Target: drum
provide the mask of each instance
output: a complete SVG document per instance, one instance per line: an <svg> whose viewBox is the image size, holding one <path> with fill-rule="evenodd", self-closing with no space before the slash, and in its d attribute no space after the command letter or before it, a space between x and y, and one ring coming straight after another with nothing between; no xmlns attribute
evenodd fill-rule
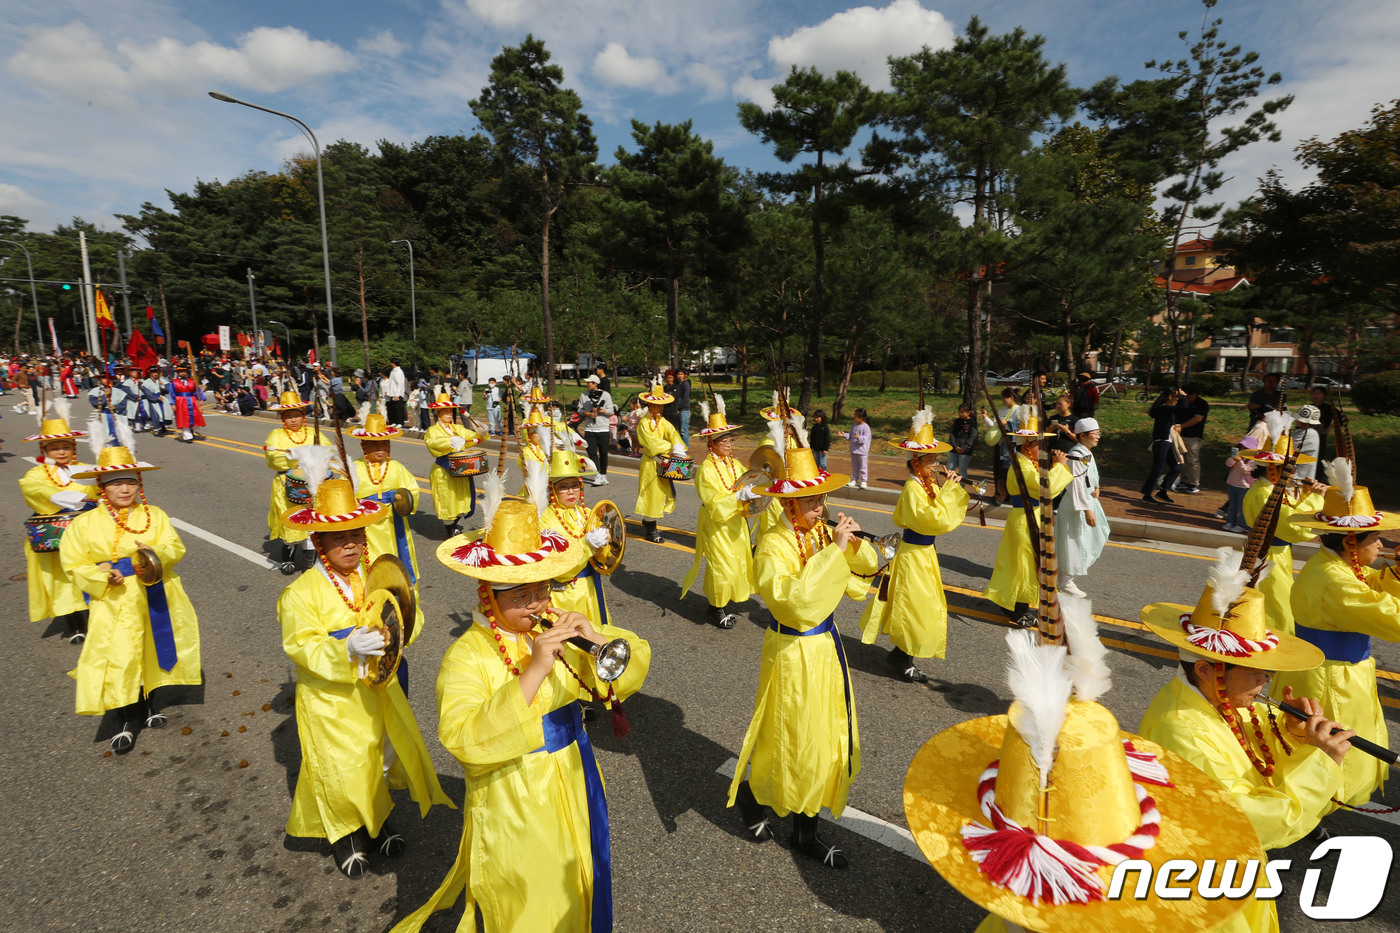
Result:
<svg viewBox="0 0 1400 933"><path fill-rule="evenodd" d="M464 450L448 454L448 471L450 475L459 477L480 475L487 471L487 456L485 452L480 450Z"/></svg>
<svg viewBox="0 0 1400 933"><path fill-rule="evenodd" d="M289 504L299 506L312 504L312 498L303 471L299 468L295 468L284 474L285 488L286 497Z"/></svg>
<svg viewBox="0 0 1400 933"><path fill-rule="evenodd" d="M50 553L58 551L63 533L72 521L81 512L69 512L52 515L37 515L27 518L24 522L30 548L35 553Z"/></svg>
<svg viewBox="0 0 1400 933"><path fill-rule="evenodd" d="M658 473L663 477L675 480L691 480L695 461L690 458L663 456L656 457Z"/></svg>

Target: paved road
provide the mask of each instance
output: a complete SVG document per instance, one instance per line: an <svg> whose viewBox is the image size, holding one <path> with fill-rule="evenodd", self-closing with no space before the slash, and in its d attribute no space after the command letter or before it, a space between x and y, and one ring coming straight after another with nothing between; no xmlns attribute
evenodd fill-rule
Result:
<svg viewBox="0 0 1400 933"><path fill-rule="evenodd" d="M2 456L0 478L12 490L0 529L0 552L13 555L0 587L7 626L7 712L0 734L4 743L0 893L11 930L186 931L334 930L379 933L424 901L446 873L460 839L461 813L437 807L422 821L404 797L395 820L411 846L406 857L354 883L336 874L325 846L286 838L282 830L300 757L291 705L295 667L283 655L273 605L287 577L187 531L181 575L201 618L205 684L178 697L167 729L141 734L131 755L103 756L111 724L73 715L70 669L79 650L26 621L21 516L13 484L26 467L11 442ZM652 640L654 661L646 689L628 704L634 733L623 741L594 730L611 806L617 928L621 931L845 930L973 930L982 915L920 859L842 828L827 830L852 857L851 870L835 873L791 854L785 838L758 846L743 839L737 817L724 807L726 779L717 773L737 752L752 708L765 613L756 603L732 632L707 625L703 596L676 598L694 537L677 530L662 547L633 539L625 566L609 581L609 602L620 622ZM886 644L860 645L853 603L839 609L861 721L864 769L851 790L851 807L902 828L902 786L908 762L929 736L961 719L1006 711L1003 629L996 609L973 595L985 584L999 534L974 522L939 540L943 571L954 613L947 660L925 664L934 681L919 687L888 678ZM166 468L145 476L149 498L183 522L262 554L269 475L258 449L269 423L211 416L207 442L190 445L142 436L140 455ZM412 704L449 796L461 801L461 766L438 745L432 682L443 651L469 624L474 587L430 559L442 529L430 513L417 515L427 627L411 653ZM1208 566L1199 556L1115 545L1108 549L1088 585L1102 616L1132 621L1143 604L1156 600L1195 601ZM1106 704L1131 729L1172 669L1161 646L1129 624L1105 625L1116 684ZM1400 842L1396 824L1341 813L1331 819L1334 833L1374 834ZM634 460L615 463L609 494L629 513L635 493ZM1321 929L1297 910L1298 869L1281 903L1285 930ZM1354 930L1400 930L1400 894ZM425 478L430 459L420 442L400 441L394 454ZM694 528L697 500L687 486L669 526ZM845 505L870 531L893 531L887 512ZM1383 669L1400 671L1400 649L1386 644L1377 650ZM428 930L454 930L461 908L437 915ZM1393 715L1400 691L1390 678L1380 687ZM1283 854L1300 869L1310 853L1297 845Z"/></svg>

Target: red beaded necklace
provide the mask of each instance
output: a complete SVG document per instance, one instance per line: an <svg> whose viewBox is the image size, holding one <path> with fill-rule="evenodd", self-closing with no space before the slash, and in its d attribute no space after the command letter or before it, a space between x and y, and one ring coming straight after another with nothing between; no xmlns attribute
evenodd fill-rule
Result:
<svg viewBox="0 0 1400 933"><path fill-rule="evenodd" d="M1255 769L1264 778L1267 785L1273 787L1272 777L1275 772L1275 759L1266 741L1254 704L1250 705L1249 712L1255 738L1263 757L1262 761L1244 734L1235 711L1229 701L1225 683L1225 665L1217 661L1214 666L1216 690L1220 698L1217 708ZM1291 755L1292 749L1279 726L1272 708L1267 712L1271 728L1285 754Z"/></svg>
<svg viewBox="0 0 1400 933"><path fill-rule="evenodd" d="M294 432L284 425L282 429L284 433L293 444L297 446L301 446L305 444L307 437L307 427L304 425L298 432Z"/></svg>
<svg viewBox="0 0 1400 933"><path fill-rule="evenodd" d="M580 488L578 505L571 507L562 507L558 502L555 488L552 482L549 488L549 500L551 510L558 520L564 531L573 538L581 538L587 533L587 520L585 516L585 507L584 492Z"/></svg>
<svg viewBox="0 0 1400 933"><path fill-rule="evenodd" d="M1358 581L1366 582L1364 572L1359 560L1359 551L1357 541L1357 535L1353 532L1348 532L1346 539L1346 549L1353 572Z"/></svg>
<svg viewBox="0 0 1400 933"><path fill-rule="evenodd" d="M379 476L375 477L375 464L371 461L367 459L365 461L366 469L372 485L376 486L381 486L387 473L389 462L387 458L381 466Z"/></svg>
<svg viewBox="0 0 1400 933"><path fill-rule="evenodd" d="M366 596L363 575L358 572L348 578L334 570L325 555L318 535L313 535L313 544L322 568L343 603L354 613L363 610ZM368 551L362 531L361 536L361 549L362 553L361 566L357 567L357 571L368 567ZM347 587L350 592L346 593Z"/></svg>
<svg viewBox="0 0 1400 933"><path fill-rule="evenodd" d="M717 468L720 472L726 489L732 489L740 474L738 467L738 461L734 458L715 454L711 457L717 461Z"/></svg>
<svg viewBox="0 0 1400 933"><path fill-rule="evenodd" d="M833 541L826 523L820 520L813 528L805 532L799 531L794 525L795 544L801 564L804 568L809 559ZM807 551L807 546L810 541L812 545L811 550Z"/></svg>
<svg viewBox="0 0 1400 933"><path fill-rule="evenodd" d="M68 488L74 482L71 478L64 482L59 482L56 475L56 470L62 468L57 466L51 468L49 464L45 460L41 465L50 484L60 489Z"/></svg>

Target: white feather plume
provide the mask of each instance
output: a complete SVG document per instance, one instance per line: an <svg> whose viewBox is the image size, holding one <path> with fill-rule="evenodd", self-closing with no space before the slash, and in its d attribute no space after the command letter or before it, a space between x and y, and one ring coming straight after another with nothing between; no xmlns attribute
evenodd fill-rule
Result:
<svg viewBox="0 0 1400 933"><path fill-rule="evenodd" d="M107 445L107 432L105 422L94 414L87 424L88 441L94 463L97 463L101 452Z"/></svg>
<svg viewBox="0 0 1400 933"><path fill-rule="evenodd" d="M51 406L54 410L57 417L67 422L71 414L71 406L68 398L60 393L55 393L51 398Z"/></svg>
<svg viewBox="0 0 1400 933"><path fill-rule="evenodd" d="M779 393L775 388L772 392L772 407L776 414L779 408Z"/></svg>
<svg viewBox="0 0 1400 933"><path fill-rule="evenodd" d="M40 433L42 431L43 421L46 416L45 405L30 406L29 413L35 418L36 424Z"/></svg>
<svg viewBox="0 0 1400 933"><path fill-rule="evenodd" d="M497 470L489 470L482 482L483 502L482 500L483 530L489 532L498 509L505 496L505 476Z"/></svg>
<svg viewBox="0 0 1400 933"><path fill-rule="evenodd" d="M1276 411L1268 411L1263 415L1271 440L1275 444L1291 430L1295 418L1291 413Z"/></svg>
<svg viewBox="0 0 1400 933"><path fill-rule="evenodd" d="M1240 567L1242 555L1229 546L1216 549L1216 558L1208 577L1208 584L1212 590L1212 608L1219 615L1223 617L1232 605L1240 599L1249 580L1250 573Z"/></svg>
<svg viewBox="0 0 1400 933"><path fill-rule="evenodd" d="M794 409L790 409L790 415L789 422L792 426L796 435L799 446L805 448L810 447L808 434L805 424L805 418L801 413Z"/></svg>
<svg viewBox="0 0 1400 933"><path fill-rule="evenodd" d="M776 419L768 423L768 428L770 435L779 454L782 455L786 449L786 440L784 422Z"/></svg>
<svg viewBox="0 0 1400 933"><path fill-rule="evenodd" d="M552 456L554 439L552 426L547 426L541 425L534 429L537 441L544 455L545 461L548 462Z"/></svg>
<svg viewBox="0 0 1400 933"><path fill-rule="evenodd" d="M714 393L715 407L718 414L722 415L726 415L726 407L721 393Z"/></svg>
<svg viewBox="0 0 1400 933"><path fill-rule="evenodd" d="M702 399L699 404L701 412L701 422L706 425L708 425L711 412L711 408L708 400Z"/></svg>
<svg viewBox="0 0 1400 933"><path fill-rule="evenodd" d="M1011 655L1008 671L1008 684L1017 703L1011 710L1010 721L1027 744L1040 774L1042 788L1048 785L1050 771L1053 767L1058 736L1066 718L1066 707L1074 684L1066 667L1066 649L1062 646L1036 645L1034 633L1026 630L1008 632L1006 639Z"/></svg>
<svg viewBox="0 0 1400 933"><path fill-rule="evenodd" d="M327 478L334 453L329 447L313 444L291 448L289 455L300 465L306 481L308 491L313 501L322 482Z"/></svg>
<svg viewBox="0 0 1400 933"><path fill-rule="evenodd" d="M356 415L361 425L363 425L366 419L371 412L372 401L368 400L361 403L357 410Z"/></svg>
<svg viewBox="0 0 1400 933"><path fill-rule="evenodd" d="M911 429L916 435L924 426L933 424L933 411L931 406L927 406L915 412L911 420Z"/></svg>
<svg viewBox="0 0 1400 933"><path fill-rule="evenodd" d="M1331 461L1324 461L1323 466L1329 485L1335 486L1344 501L1350 503L1354 495L1354 483L1350 461L1344 457L1338 457Z"/></svg>
<svg viewBox="0 0 1400 933"><path fill-rule="evenodd" d="M540 462L531 461L526 463L526 471L525 484L528 497L535 506L538 514L542 515L549 505L549 486L548 465Z"/></svg>
<svg viewBox="0 0 1400 933"><path fill-rule="evenodd" d="M133 432L128 422L123 419L116 419L115 425L117 445L127 448L135 460L136 448L136 444Z"/></svg>
<svg viewBox="0 0 1400 933"><path fill-rule="evenodd" d="M1097 633L1097 624L1092 615L1092 605L1087 598L1060 593L1059 600L1069 650L1068 665L1074 685L1074 696L1081 701L1094 702L1112 687L1111 673L1106 662L1107 652Z"/></svg>
<svg viewBox="0 0 1400 933"><path fill-rule="evenodd" d="M1013 407L1011 414L1011 420L1015 421L1017 425L1023 427L1027 425L1032 415L1032 408L1030 404L1021 404Z"/></svg>

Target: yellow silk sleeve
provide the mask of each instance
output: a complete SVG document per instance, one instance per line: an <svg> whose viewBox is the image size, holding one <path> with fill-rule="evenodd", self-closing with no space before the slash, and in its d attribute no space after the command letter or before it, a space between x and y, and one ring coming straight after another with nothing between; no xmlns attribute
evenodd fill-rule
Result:
<svg viewBox="0 0 1400 933"><path fill-rule="evenodd" d="M816 626L833 612L851 585L851 575L846 556L833 542L814 555L802 566L793 545L791 532L781 527L764 535L755 557L758 590L778 622L801 631ZM869 550L870 571L874 569L874 550L865 545L864 550ZM866 581L861 581L862 590L867 587Z"/></svg>
<svg viewBox="0 0 1400 933"><path fill-rule="evenodd" d="M739 514L739 504L736 494L729 489L723 478L715 454L705 460L701 467L697 489L703 506L713 521L719 525Z"/></svg>
<svg viewBox="0 0 1400 933"><path fill-rule="evenodd" d="M283 472L293 469L297 466L297 462L282 450L289 449L294 446L283 430L279 428L269 433L264 443L264 455L267 466L274 471Z"/></svg>
<svg viewBox="0 0 1400 933"><path fill-rule="evenodd" d="M282 631L284 652L299 666L326 681L351 684L358 678L358 664L350 661L346 640L333 637L328 632L355 625L355 616L339 598L328 581L322 580L316 585L317 570L308 571L295 583L285 589L278 600L277 611Z"/></svg>
<svg viewBox="0 0 1400 933"><path fill-rule="evenodd" d="M543 712L538 695L535 704L526 703L518 678L512 677L497 687L482 666L486 662L501 664L495 657L484 657L473 647L471 638L463 637L450 647L444 657L437 682L439 714L439 738L445 748L473 773L484 773L537 749L544 745Z"/></svg>
<svg viewBox="0 0 1400 933"><path fill-rule="evenodd" d="M931 500L921 483L912 477L905 485L893 515L893 520L896 526L926 535L941 535L959 526L965 517L970 499L967 492L958 484L946 484L939 489L937 496Z"/></svg>

